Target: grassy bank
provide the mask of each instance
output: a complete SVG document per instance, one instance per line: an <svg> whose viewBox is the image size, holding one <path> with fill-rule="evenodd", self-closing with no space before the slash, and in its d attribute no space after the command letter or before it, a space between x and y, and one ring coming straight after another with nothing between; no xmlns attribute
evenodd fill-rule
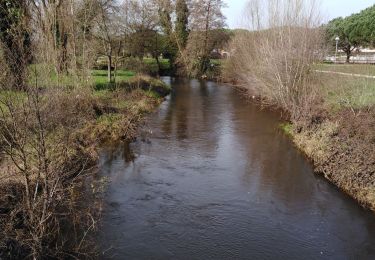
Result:
<svg viewBox="0 0 375 260"><path fill-rule="evenodd" d="M163 75L163 76L171 74L171 65L169 59L159 59L158 61L154 58L144 58L142 59L134 57L118 57L118 67L122 70L128 70L137 71L137 72L155 76L159 75ZM107 57L99 57L97 61L95 66L97 70L102 70L107 71ZM115 59L115 57L112 58Z"/></svg>
<svg viewBox="0 0 375 260"><path fill-rule="evenodd" d="M311 109L311 115L294 120L290 124L286 124L281 127L293 140L297 147L303 151L314 163L316 171L323 174L329 180L358 201L362 205L375 211L375 92L375 80L336 75L319 74L320 80L319 99ZM322 65L328 70L339 70L344 72L353 71L360 74L371 73L368 66L348 66Z"/></svg>
<svg viewBox="0 0 375 260"><path fill-rule="evenodd" d="M2 137L0 143L0 258L22 259L29 255L46 256L56 259L75 258L79 259L91 256L95 249L86 235L94 230L102 208L95 203L82 205L77 187L83 185L86 177L92 174L98 159L98 148L105 142L129 141L136 137L138 127L145 115L153 111L170 91L170 87L157 79L142 75L136 75L125 71L119 74L119 82L114 85L105 85L103 71L93 71L93 82L83 86L76 84L65 86L50 84L50 77L46 83L35 75L35 82L39 84L24 91L0 90L0 132ZM91 197L96 197L103 184L91 182L87 190L92 191Z"/></svg>

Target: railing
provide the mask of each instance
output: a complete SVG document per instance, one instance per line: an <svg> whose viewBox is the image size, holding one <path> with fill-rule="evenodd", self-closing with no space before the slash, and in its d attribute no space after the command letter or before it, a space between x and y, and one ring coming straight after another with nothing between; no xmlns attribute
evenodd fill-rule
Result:
<svg viewBox="0 0 375 260"><path fill-rule="evenodd" d="M355 64L375 64L375 55L356 55L358 56L354 56L350 57L350 63ZM342 64L346 63L346 56L341 56L341 55L336 57L334 56L329 56L325 57L324 62Z"/></svg>

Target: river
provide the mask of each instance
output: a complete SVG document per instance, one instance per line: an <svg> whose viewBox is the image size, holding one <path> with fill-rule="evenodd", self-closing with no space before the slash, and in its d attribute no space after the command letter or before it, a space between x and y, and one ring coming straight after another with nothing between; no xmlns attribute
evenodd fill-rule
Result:
<svg viewBox="0 0 375 260"><path fill-rule="evenodd" d="M168 83L173 85L174 90L157 112L150 116L140 138L134 144L106 147L100 154L100 174L110 179L104 201L104 215L98 238L104 259L375 259L375 215L363 209L355 202L321 177L313 173L312 166L278 128L280 122L278 113L263 110L248 101L233 88L203 81L165 78Z"/></svg>

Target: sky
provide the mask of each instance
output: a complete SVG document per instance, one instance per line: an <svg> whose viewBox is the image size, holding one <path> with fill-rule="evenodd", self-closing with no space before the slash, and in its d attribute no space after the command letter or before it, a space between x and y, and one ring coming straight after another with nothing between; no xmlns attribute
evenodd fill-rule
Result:
<svg viewBox="0 0 375 260"><path fill-rule="evenodd" d="M322 6L322 13L326 21L338 17L343 16L347 16L353 13L356 13L362 10L375 4L375 0L350 0L352 1L344 0L321 0ZM227 22L228 26L232 29L241 28L241 23L243 10L247 0L224 0L228 6L224 11L227 18Z"/></svg>

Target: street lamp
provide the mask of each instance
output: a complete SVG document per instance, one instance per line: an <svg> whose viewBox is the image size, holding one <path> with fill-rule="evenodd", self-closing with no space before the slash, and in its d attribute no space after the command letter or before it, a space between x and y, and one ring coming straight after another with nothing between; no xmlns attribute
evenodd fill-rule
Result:
<svg viewBox="0 0 375 260"><path fill-rule="evenodd" d="M338 45L340 38L337 36L335 39L336 43L336 47L335 58L335 63L337 63L337 57L338 49Z"/></svg>

